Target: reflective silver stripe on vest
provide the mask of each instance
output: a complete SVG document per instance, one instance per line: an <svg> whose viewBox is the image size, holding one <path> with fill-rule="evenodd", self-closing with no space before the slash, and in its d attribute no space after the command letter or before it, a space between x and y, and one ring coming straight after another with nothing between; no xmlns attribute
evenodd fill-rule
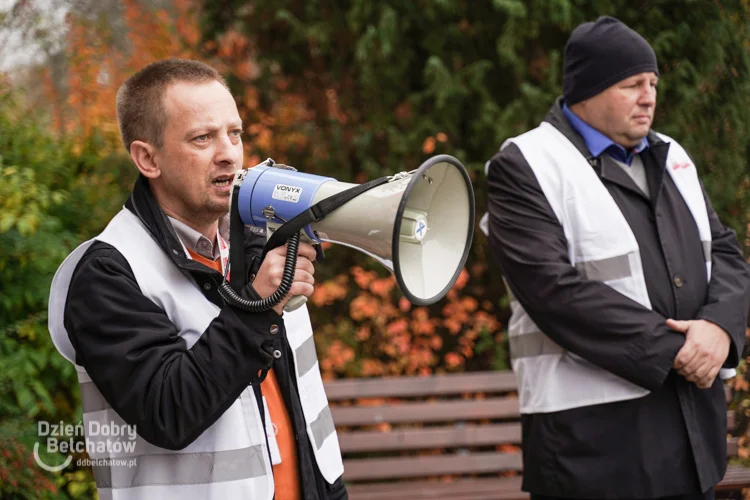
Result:
<svg viewBox="0 0 750 500"><path fill-rule="evenodd" d="M302 377L313 368L318 361L315 348L314 339L311 335L296 349L297 368L298 372L298 378Z"/></svg>
<svg viewBox="0 0 750 500"><path fill-rule="evenodd" d="M153 455L146 455L116 459L107 459L111 464L103 466L94 466L93 470L98 488L125 488L155 485L202 484L248 479L263 476L266 472L262 445L247 448L215 452Z"/></svg>
<svg viewBox="0 0 750 500"><path fill-rule="evenodd" d="M83 412L87 413L99 411L110 408L110 406L100 392L93 382L87 382L85 383L79 383Z"/></svg>
<svg viewBox="0 0 750 500"><path fill-rule="evenodd" d="M563 354L565 350L541 332L534 332L510 337L509 340L511 359L516 359L546 355L558 355Z"/></svg>
<svg viewBox="0 0 750 500"><path fill-rule="evenodd" d="M622 255L599 260L584 262L578 262L575 266L578 271L589 280L600 281L604 282L619 279L630 277L632 273L630 268L629 255Z"/></svg>
<svg viewBox="0 0 750 500"><path fill-rule="evenodd" d="M324 442L335 430L335 426L333 422L331 411L329 407L325 406L320 412L317 417L310 425L316 447L319 451ZM298 378L301 378L309 372L315 365L318 361L315 349L314 339L311 335L295 350L298 374Z"/></svg>
<svg viewBox="0 0 750 500"><path fill-rule="evenodd" d="M317 449L321 448L324 442L335 430L335 428L330 408L327 405L319 414L317 418L310 425L314 438L315 444Z"/></svg>
<svg viewBox="0 0 750 500"><path fill-rule="evenodd" d="M702 246L704 258L705 262L711 262L712 260L712 252L711 254L712 246L712 242L710 241L702 241Z"/></svg>
<svg viewBox="0 0 750 500"><path fill-rule="evenodd" d="M104 488L98 487L97 492L99 500L113 500L113 497L114 498L112 489L108 488Z"/></svg>

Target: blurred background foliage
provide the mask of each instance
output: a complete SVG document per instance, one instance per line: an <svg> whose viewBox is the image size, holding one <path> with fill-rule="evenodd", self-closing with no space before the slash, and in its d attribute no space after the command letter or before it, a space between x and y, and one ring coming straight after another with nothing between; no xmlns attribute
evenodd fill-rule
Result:
<svg viewBox="0 0 750 500"><path fill-rule="evenodd" d="M97 234L125 201L136 174L119 141L114 105L116 89L129 75L147 63L167 57L196 57L215 65L228 79L247 129L244 139L248 167L269 156L304 171L356 182L416 167L431 155L445 153L458 157L471 172L477 199L477 221L486 209L483 165L506 139L537 125L561 89L562 52L568 35L577 24L607 14L616 16L644 35L656 49L662 74L655 128L678 139L692 153L717 212L746 242L750 207L750 2L746 0L478 0L470 2L459 0L300 0L203 2L199 0L15 0L0 15L0 42L14 38L35 57L23 64L1 64L14 59L10 42L0 44L0 180L0 498L90 498L94 493L90 471L73 465L59 473L48 473L32 463L37 420L79 422L80 410L74 369L55 352L47 331L46 306L51 278L63 258L79 243ZM431 373L509 368L503 329L508 316L507 299L483 234L477 230L469 262L448 298L431 307L414 307L400 295L393 278L371 261L344 247L327 247L327 259L317 266L318 283L311 309L324 378ZM740 428L741 458L750 460L748 377L744 361L733 384ZM64 455L46 457L47 464L62 463Z"/></svg>

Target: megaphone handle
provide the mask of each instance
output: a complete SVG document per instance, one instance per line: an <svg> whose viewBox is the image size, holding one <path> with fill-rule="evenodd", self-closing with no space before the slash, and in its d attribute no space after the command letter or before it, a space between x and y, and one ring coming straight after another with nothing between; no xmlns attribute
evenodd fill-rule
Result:
<svg viewBox="0 0 750 500"><path fill-rule="evenodd" d="M303 305L307 302L307 298L303 295L298 295L290 298L284 306L284 311L291 312L297 309ZM267 242L271 237L280 226L278 223L268 222L266 228ZM305 237L304 232L300 232L300 237Z"/></svg>
<svg viewBox="0 0 750 500"><path fill-rule="evenodd" d="M285 305L283 309L287 312L291 312L297 309L303 305L307 302L307 298L303 295L298 295L292 297Z"/></svg>

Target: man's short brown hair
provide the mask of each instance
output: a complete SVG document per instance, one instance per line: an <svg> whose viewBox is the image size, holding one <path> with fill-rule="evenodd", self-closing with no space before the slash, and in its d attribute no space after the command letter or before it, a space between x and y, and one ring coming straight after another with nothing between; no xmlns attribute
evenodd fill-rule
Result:
<svg viewBox="0 0 750 500"><path fill-rule="evenodd" d="M163 135L167 118L163 99L166 88L171 84L179 82L200 83L215 80L227 87L225 80L214 68L200 61L181 59L167 59L149 64L126 80L117 92L116 105L119 127L124 146L129 151L133 141L139 140L161 147L163 143Z"/></svg>

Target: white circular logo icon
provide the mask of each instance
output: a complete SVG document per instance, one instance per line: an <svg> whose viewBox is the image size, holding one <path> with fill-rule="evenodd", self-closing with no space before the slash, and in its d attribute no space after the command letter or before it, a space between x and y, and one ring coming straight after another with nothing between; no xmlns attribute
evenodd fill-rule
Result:
<svg viewBox="0 0 750 500"><path fill-rule="evenodd" d="M428 229L426 219L423 217L418 217L415 222L414 229L414 236L417 241L422 241L426 234Z"/></svg>
<svg viewBox="0 0 750 500"><path fill-rule="evenodd" d="M57 472L62 470L66 468L71 462L73 458L70 454L67 458L63 463L59 465L53 466L48 465L42 461L39 455L38 448L39 450L39 443L35 443L33 451L33 455L36 462L40 467L48 471L53 472Z"/></svg>

